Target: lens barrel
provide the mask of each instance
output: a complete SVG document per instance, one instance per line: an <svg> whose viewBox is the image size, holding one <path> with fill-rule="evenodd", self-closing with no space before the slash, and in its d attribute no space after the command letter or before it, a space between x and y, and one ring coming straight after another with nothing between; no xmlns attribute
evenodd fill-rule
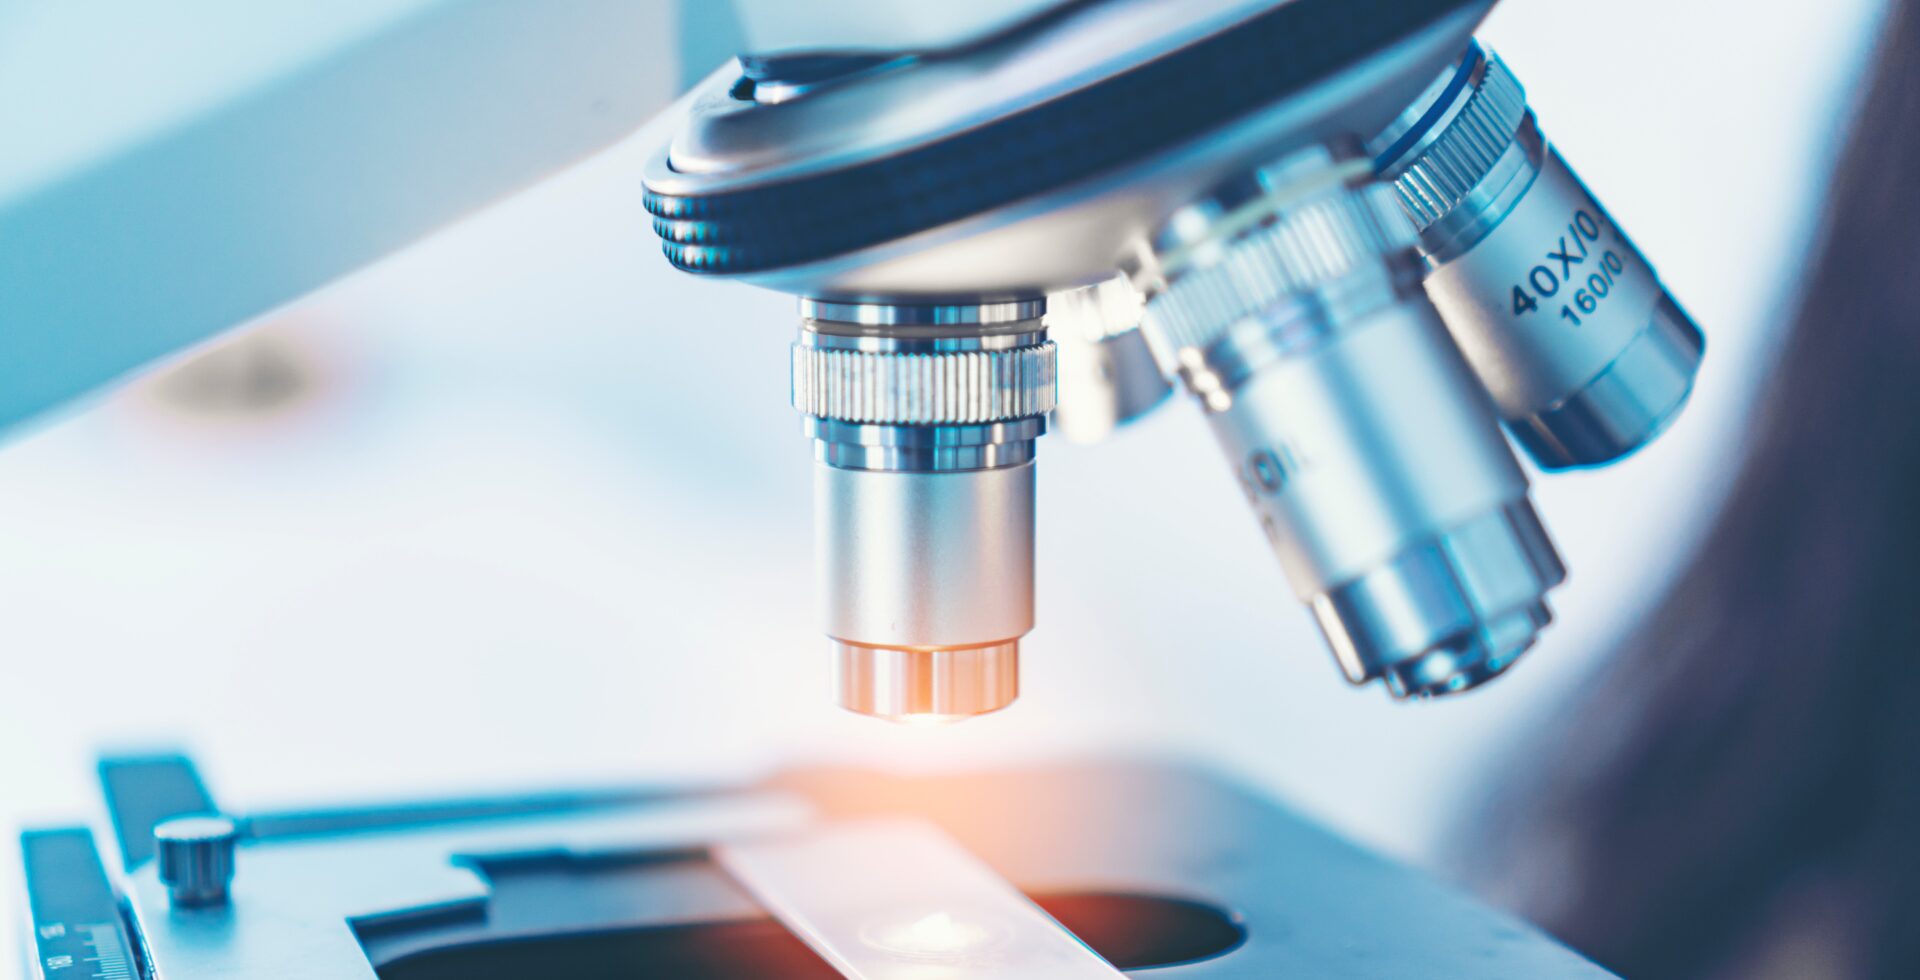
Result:
<svg viewBox="0 0 1920 980"><path fill-rule="evenodd" d="M1356 141L1300 151L1180 210L1162 228L1135 282L1150 296L1142 331L1201 403L1298 596L1310 606L1350 682L1382 680L1397 697L1421 697L1469 689L1508 667L1550 620L1544 595L1565 573L1527 497L1527 481L1503 435L1489 401L1419 286L1424 266L1414 249L1413 229Z"/></svg>
<svg viewBox="0 0 1920 980"><path fill-rule="evenodd" d="M1659 282L1648 262L1540 133L1517 80L1501 61L1476 43L1371 145L1380 174L1392 181L1403 207L1418 228L1420 247L1431 265L1425 286L1458 345L1495 401L1513 436L1547 469L1600 465L1619 459L1651 441L1684 406L1704 350L1704 336Z"/></svg>
<svg viewBox="0 0 1920 980"><path fill-rule="evenodd" d="M793 400L816 444L815 519L817 565L827 632L834 646L840 704L853 711L898 720L958 719L1003 708L1017 697L1019 641L1033 626L1034 448L1055 401L1055 347L1044 338L1044 301L923 307L805 301L800 335L793 346Z"/></svg>

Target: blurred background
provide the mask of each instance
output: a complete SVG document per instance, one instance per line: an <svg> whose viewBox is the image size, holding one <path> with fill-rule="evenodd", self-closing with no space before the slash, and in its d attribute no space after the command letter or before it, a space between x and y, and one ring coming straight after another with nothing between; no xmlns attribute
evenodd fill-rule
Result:
<svg viewBox="0 0 1920 980"><path fill-rule="evenodd" d="M1757 385L1787 311L1881 4L1851 0L1734 12L1721 0L1618 0L1604 6L1506 0L1481 33L1522 79L1546 132L1630 233L1710 337L1693 402L1671 433L1622 466L1538 480L1535 497L1572 573L1553 599L1558 621L1515 673L1464 699L1407 706L1346 686L1256 528L1197 411L1181 399L1094 447L1049 438L1040 450L1039 626L1025 644L1023 696L1010 710L946 729L891 727L835 709L811 596L810 448L787 401L791 298L672 272L641 208L641 166L675 124L665 118L589 160L104 395L7 434L0 476L0 827L93 814L92 758L100 749L175 744L196 751L218 794L245 807L611 781L745 779L781 766L829 762L924 770L1015 765L1096 753L1190 758L1247 779L1369 846L1423 866L1444 867L1455 821L1658 596L1725 493ZM731 53L727 4L687 2L661 27L659 104ZM0 14L0 52L56 59L32 3ZM19 141L25 101L61 97L11 86L0 55L0 129ZM167 51L165 31L206 32L205 25L155 17L140 47ZM88 57L89 69L124 70L129 88L164 64ZM260 23L258 37L303 36L312 25Z"/></svg>

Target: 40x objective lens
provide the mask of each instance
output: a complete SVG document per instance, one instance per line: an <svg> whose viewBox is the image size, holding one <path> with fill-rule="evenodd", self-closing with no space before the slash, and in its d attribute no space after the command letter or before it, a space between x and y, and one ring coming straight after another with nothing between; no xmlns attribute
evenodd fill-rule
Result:
<svg viewBox="0 0 1920 980"><path fill-rule="evenodd" d="M1142 330L1199 399L1298 596L1310 606L1350 681L1381 680L1400 698L1445 694L1473 687L1508 667L1551 619L1543 596L1565 573L1528 499L1528 482L1501 431L1492 406L1419 286L1424 266L1413 248L1413 230L1356 142L1296 153L1180 210L1156 236L1153 259L1137 278L1151 296Z"/></svg>
<svg viewBox="0 0 1920 980"><path fill-rule="evenodd" d="M1547 469L1604 464L1626 455L1654 438L1684 405L1705 346L1701 333L1659 282L1651 266L1542 136L1515 77L1497 58L1475 44L1372 144L1380 174L1393 181L1401 203L1418 228L1421 249L1432 266L1425 288L1518 441Z"/></svg>

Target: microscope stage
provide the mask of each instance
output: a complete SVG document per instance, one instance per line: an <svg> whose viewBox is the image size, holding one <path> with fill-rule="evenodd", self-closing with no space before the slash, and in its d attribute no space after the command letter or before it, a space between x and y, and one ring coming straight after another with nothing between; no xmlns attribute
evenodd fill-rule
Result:
<svg viewBox="0 0 1920 980"><path fill-rule="evenodd" d="M651 787L241 816L225 898L191 907L168 892L184 872L155 861L154 828L177 815L218 811L188 759L166 756L106 760L100 766L125 874L109 878L86 829L29 832L22 837L38 977L421 980L506 977L1095 977L1152 969L1151 977L1605 977L1609 974L1520 922L1370 853L1223 779L1189 768L1123 763L933 777L895 777L855 771L797 770L745 787Z"/></svg>

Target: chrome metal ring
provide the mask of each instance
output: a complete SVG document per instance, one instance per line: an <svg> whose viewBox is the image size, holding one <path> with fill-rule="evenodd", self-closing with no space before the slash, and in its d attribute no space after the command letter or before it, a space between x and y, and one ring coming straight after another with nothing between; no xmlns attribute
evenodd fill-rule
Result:
<svg viewBox="0 0 1920 980"><path fill-rule="evenodd" d="M1237 324L1291 298L1342 279L1394 255L1412 252L1416 236L1390 189L1382 184L1353 188L1335 184L1323 196L1276 215L1266 223L1241 234L1224 253L1208 263L1192 265L1152 298L1145 313L1150 335L1174 361L1182 350L1204 351Z"/></svg>
<svg viewBox="0 0 1920 980"><path fill-rule="evenodd" d="M802 297L799 301L799 313L805 319L872 326L996 325L1041 318L1047 305L1043 298L998 302L934 305L913 305L878 303L851 303Z"/></svg>

